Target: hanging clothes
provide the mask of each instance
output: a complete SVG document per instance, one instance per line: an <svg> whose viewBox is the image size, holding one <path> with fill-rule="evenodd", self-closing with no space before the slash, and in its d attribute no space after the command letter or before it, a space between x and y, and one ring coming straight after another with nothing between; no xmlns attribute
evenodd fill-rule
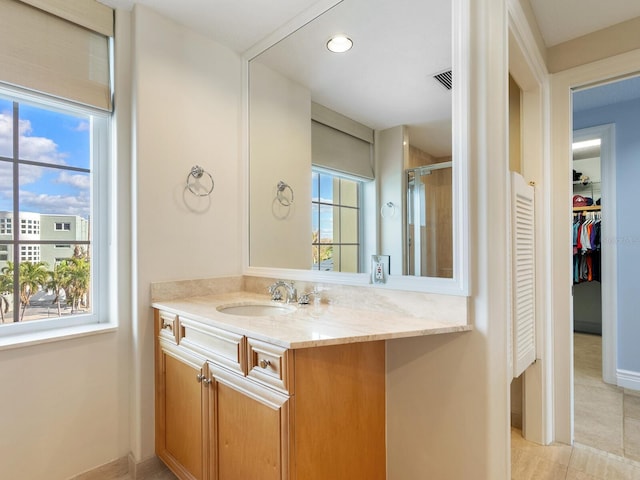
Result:
<svg viewBox="0 0 640 480"><path fill-rule="evenodd" d="M601 278L601 246L600 242L601 234L601 212L574 213L573 236L573 280L574 284L585 282L596 281L600 282Z"/></svg>

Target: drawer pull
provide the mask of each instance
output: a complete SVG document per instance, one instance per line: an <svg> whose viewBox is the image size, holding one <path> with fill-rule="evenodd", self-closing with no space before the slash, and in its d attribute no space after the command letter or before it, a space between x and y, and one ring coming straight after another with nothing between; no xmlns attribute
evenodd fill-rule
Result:
<svg viewBox="0 0 640 480"><path fill-rule="evenodd" d="M261 359L259 363L259 366L264 369L268 368L271 364L271 362L270 361L266 359Z"/></svg>
<svg viewBox="0 0 640 480"><path fill-rule="evenodd" d="M163 320L163 324L162 328L165 329L172 331L173 331L173 325L171 321Z"/></svg>

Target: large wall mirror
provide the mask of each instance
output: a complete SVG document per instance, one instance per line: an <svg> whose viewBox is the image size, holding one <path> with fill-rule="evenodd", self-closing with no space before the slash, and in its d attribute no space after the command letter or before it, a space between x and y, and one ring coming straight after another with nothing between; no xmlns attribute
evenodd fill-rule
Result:
<svg viewBox="0 0 640 480"><path fill-rule="evenodd" d="M280 38L248 55L247 74L249 207L247 269L250 274L278 268L284 277L362 283L377 280L372 265L383 262L385 285L396 288L467 294L465 237L466 159L465 111L465 81L454 78L466 69L459 35L453 35L464 23L461 7L468 0L342 0L314 18L289 27ZM346 51L331 52L330 39L340 34L338 49L349 47Z"/></svg>

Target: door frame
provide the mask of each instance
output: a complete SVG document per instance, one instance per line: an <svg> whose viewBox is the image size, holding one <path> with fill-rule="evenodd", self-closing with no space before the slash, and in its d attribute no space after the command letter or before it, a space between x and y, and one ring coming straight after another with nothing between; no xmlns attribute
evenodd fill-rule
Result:
<svg viewBox="0 0 640 480"><path fill-rule="evenodd" d="M601 259L601 311L602 319L602 375L605 382L610 384L617 385L617 286L617 246L615 241L606 241L613 238L614 234L609 232L617 232L616 207L616 167L615 144L615 124L605 124L573 131L573 142L590 140L597 138L601 139L600 158L602 209L602 230L606 235L602 238ZM572 329L573 327L573 303L572 305Z"/></svg>
<svg viewBox="0 0 640 480"><path fill-rule="evenodd" d="M550 164L551 181L549 191L551 206L550 230L552 242L551 249L551 259L554 269L548 280L553 293L550 299L553 325L553 352L554 362L553 371L554 439L559 442L573 444L573 356L571 296L572 272L571 258L572 254L571 233L567 220L570 216L571 208L571 192L569 179L571 174L571 147L572 129L571 91L637 74L640 70L640 50L635 50L557 73L550 77L549 129L550 139L550 155L547 160Z"/></svg>

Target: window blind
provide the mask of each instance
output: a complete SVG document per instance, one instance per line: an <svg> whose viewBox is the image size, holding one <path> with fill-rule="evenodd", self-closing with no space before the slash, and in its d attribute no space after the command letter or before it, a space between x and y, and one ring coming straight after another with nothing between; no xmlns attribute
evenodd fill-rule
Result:
<svg viewBox="0 0 640 480"><path fill-rule="evenodd" d="M371 162L371 144L358 138L315 121L312 121L312 162L313 166L323 167L335 171L352 175L366 179L374 179L374 174Z"/></svg>
<svg viewBox="0 0 640 480"><path fill-rule="evenodd" d="M0 81L109 111L112 110L109 62L109 37L113 35L113 13L111 9L92 0L0 0Z"/></svg>

